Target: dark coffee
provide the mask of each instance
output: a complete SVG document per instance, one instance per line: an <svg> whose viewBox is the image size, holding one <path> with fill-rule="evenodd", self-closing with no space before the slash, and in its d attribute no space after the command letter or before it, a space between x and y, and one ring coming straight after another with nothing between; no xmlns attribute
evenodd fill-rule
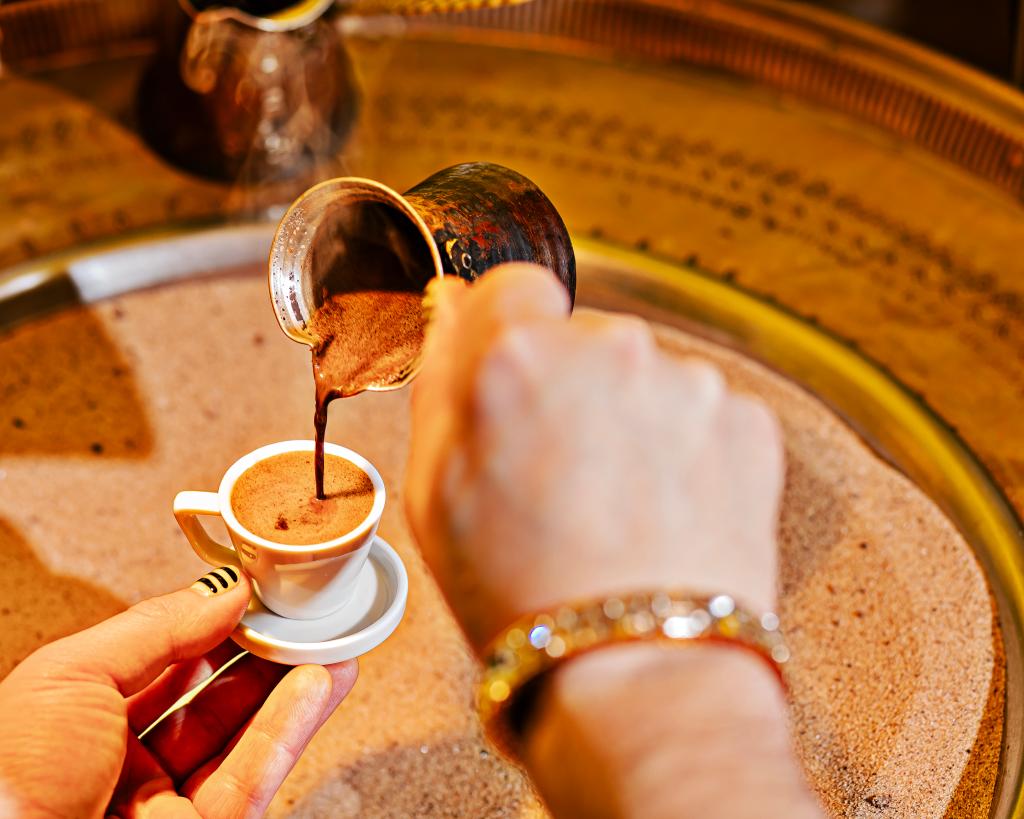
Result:
<svg viewBox="0 0 1024 819"><path fill-rule="evenodd" d="M231 493L231 508L240 524L254 534L277 543L295 545L320 543L343 536L358 527L368 516L373 506L374 490L369 476L360 468L346 459L327 454L326 498L321 499L316 496L312 474L313 452L284 452L261 461L246 471L237 479Z"/></svg>
<svg viewBox="0 0 1024 819"><path fill-rule="evenodd" d="M322 456L326 430L328 405L335 398L354 395L369 388L385 387L402 382L415 364L422 347L427 319L423 307L423 292L435 270L428 246L414 224L401 213L379 202L348 205L343 215L326 221L330 226L318 231L310 247L309 262L320 291L320 301L308 327L317 340L313 350L316 451L314 467L317 497L324 498L324 465Z"/></svg>

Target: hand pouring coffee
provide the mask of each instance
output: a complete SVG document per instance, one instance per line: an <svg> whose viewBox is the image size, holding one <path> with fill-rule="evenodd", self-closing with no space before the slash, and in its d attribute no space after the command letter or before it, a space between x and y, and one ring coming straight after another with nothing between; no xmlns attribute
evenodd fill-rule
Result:
<svg viewBox="0 0 1024 819"><path fill-rule="evenodd" d="M315 473L317 498L324 498L324 448L328 405L334 398L401 387L413 378L419 366L427 318L423 304L424 291L430 279L452 274L471 281L502 262L531 261L552 269L573 298L575 294L575 261L571 242L561 217L539 188L520 174L493 163L460 164L436 173L402 195L375 181L357 178L332 179L310 189L293 203L278 226L269 257L270 290L280 325L288 336L312 348L315 389Z"/></svg>

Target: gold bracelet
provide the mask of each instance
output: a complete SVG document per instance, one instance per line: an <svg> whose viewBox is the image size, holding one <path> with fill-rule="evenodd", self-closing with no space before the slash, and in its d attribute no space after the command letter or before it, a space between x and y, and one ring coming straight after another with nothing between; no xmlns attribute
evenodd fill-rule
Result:
<svg viewBox="0 0 1024 819"><path fill-rule="evenodd" d="M659 640L675 643L706 641L726 642L752 651L767 661L782 680L781 667L789 658L789 652L779 631L779 618L771 612L756 616L740 607L727 594L707 597L657 591L570 605L522 617L497 636L484 655L484 672L478 691L478 709L481 721L491 740L506 753L512 755L514 739L507 723L507 713L516 696L527 684L560 663L580 654L608 644L646 640Z"/></svg>

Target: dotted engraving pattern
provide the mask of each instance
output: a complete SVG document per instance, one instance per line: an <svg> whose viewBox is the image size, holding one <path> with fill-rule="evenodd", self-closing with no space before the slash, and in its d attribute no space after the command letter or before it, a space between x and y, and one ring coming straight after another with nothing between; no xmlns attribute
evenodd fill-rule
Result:
<svg viewBox="0 0 1024 819"><path fill-rule="evenodd" d="M502 106L489 99L448 96L425 103L419 95L389 92L374 101L380 116L393 122L411 118L410 126L380 135L394 147L491 153L544 161L580 178L614 179L668 196L696 202L734 222L755 224L766 232L778 232L810 245L833 261L839 271L861 269L875 284L909 302L922 298L922 285L935 297L953 301L979 333L971 339L980 346L999 342L1024 362L1024 311L1024 293L1002 288L994 271L979 268L925 232L913 228L897 215L865 204L855 192L841 190L832 182L794 166L784 167L705 140L690 141L670 130L657 130L649 124L630 124L623 116L598 117L583 107L563 112L549 106L534 108L517 103ZM738 270L714 269L712 260L692 254L679 261L709 269L729 280L741 278ZM651 251L652 237L642 237L632 242L639 251ZM605 237L610 229L596 224L588 230L596 238ZM732 230L726 223L720 229L728 239ZM815 320L813 314L801 309L805 317ZM457 130L448 127L449 122L460 123Z"/></svg>
<svg viewBox="0 0 1024 819"><path fill-rule="evenodd" d="M618 55L719 69L824 104L907 139L1019 196L1024 196L1024 139L923 89L838 56L833 50L816 48L800 42L787 40L761 29L707 16L704 10L648 5L640 13L624 2L606 1L552 0L520 6L474 10L431 20L430 25L464 23L486 28L561 37L614 49Z"/></svg>

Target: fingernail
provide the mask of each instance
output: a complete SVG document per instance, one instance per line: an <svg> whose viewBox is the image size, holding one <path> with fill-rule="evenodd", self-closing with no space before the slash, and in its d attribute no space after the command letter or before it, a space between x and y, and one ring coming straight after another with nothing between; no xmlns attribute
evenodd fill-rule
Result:
<svg viewBox="0 0 1024 819"><path fill-rule="evenodd" d="M423 304L424 318L428 329L432 327L441 320L443 292L441 288L441 278L430 280L425 290L423 298Z"/></svg>
<svg viewBox="0 0 1024 819"><path fill-rule="evenodd" d="M434 326L449 320L453 312L452 298L458 287L464 288L467 284L463 279L453 276L435 278L428 282L423 299L423 307L428 330Z"/></svg>
<svg viewBox="0 0 1024 819"><path fill-rule="evenodd" d="M210 597L229 590L238 584L240 578L237 568L230 566L224 566L209 572L201 577L190 586L191 589L206 597Z"/></svg>

